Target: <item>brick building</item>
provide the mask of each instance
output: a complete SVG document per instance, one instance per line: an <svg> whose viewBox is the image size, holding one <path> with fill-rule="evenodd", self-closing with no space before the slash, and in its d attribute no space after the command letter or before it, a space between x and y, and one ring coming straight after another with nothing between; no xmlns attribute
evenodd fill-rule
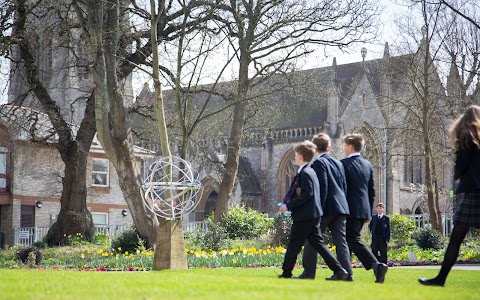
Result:
<svg viewBox="0 0 480 300"><path fill-rule="evenodd" d="M0 231L4 246L10 246L22 239L29 241L39 240L56 220L60 207L60 199L62 186L61 182L64 166L57 149L51 145L46 145L30 142L28 133L16 126L18 122L6 121L0 121ZM95 138L88 154L87 175L87 206L96 225L122 225L133 222L118 182L117 175L98 142ZM29 108L15 108L16 114L25 116L33 113L37 116L37 126L44 128L36 131L48 134L49 123L46 115L36 112ZM139 148L135 148L139 162L146 153Z"/></svg>

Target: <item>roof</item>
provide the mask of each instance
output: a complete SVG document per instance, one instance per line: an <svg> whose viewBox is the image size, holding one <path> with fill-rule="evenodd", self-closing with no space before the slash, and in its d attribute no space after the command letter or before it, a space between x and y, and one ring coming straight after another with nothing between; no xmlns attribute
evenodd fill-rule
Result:
<svg viewBox="0 0 480 300"><path fill-rule="evenodd" d="M329 96L339 96L339 108L345 107L355 91L361 79L366 75L374 94L379 98L382 94L382 82L387 75L392 77L392 91L402 91L404 87L399 79L401 69L412 63L413 54L383 58L340 65L336 65L335 59L332 66L296 71L285 74L274 75L257 86L253 85L249 107L251 115L256 114L247 120L247 127L258 129L264 128L275 129L295 128L320 125L327 121L327 102ZM220 82L215 85L215 93L225 93L232 97L235 93L236 81ZM195 95L196 101L203 102L209 95L208 91L214 84L198 86L194 89L204 91ZM140 102L149 105L153 105L153 93L146 85L142 91ZM229 100L215 95L209 105L211 109L227 104ZM174 95L173 90L165 90L164 95L166 105L172 108Z"/></svg>

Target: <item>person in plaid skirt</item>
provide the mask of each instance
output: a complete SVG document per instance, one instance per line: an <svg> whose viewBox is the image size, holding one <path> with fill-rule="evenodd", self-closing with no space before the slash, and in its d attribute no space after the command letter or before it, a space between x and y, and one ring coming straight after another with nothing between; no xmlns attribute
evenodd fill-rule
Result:
<svg viewBox="0 0 480 300"><path fill-rule="evenodd" d="M480 106L475 105L471 105L454 121L449 130L450 136L456 156L454 171L454 179L458 182L455 191L458 201L454 217L454 226L439 274L434 278L428 279L420 278L419 281L422 285L435 286L444 286L448 274L458 257L460 246L470 228L480 228Z"/></svg>

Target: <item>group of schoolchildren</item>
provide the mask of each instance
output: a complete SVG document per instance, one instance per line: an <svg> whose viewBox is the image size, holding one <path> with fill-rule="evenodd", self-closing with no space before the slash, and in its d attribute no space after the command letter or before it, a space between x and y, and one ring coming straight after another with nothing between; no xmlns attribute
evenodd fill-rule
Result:
<svg viewBox="0 0 480 300"><path fill-rule="evenodd" d="M299 276L293 278L306 279L314 279L316 269L317 253L319 253L334 274L326 280L354 281L351 265L351 253L355 254L367 270L373 269L377 283L383 283L389 266L379 260L361 239L361 231L364 224L369 222L372 216L375 192L374 186L373 169L369 161L361 157L360 153L364 146L364 137L360 134L350 134L343 139L346 158L340 161L330 156L331 140L327 134L321 133L313 137L312 141L305 141L295 146L295 163L298 167L298 173L292 182L292 186L279 209L280 213L290 210L293 223L280 278L292 278L292 271L298 254L304 245L303 263L305 271ZM337 257L335 257L325 244L322 233L327 228L331 229L333 242L336 247Z"/></svg>
<svg viewBox="0 0 480 300"><path fill-rule="evenodd" d="M298 172L292 181L291 187L279 208L280 214L290 210L293 223L280 278L314 279L318 253L322 256L327 266L333 271L333 275L325 280L354 281L351 265L351 254L354 253L367 271L373 269L376 283L383 283L387 272L385 239L388 243L389 234L378 229L378 223L384 225L383 204L377 204L378 219L372 221L369 226L373 236L385 236L381 243L371 243L375 251L380 250L380 257L373 253L361 239L361 231L364 225L371 222L375 193L372 163L360 156L365 141L361 134L350 134L343 138L345 158L339 161L330 155L331 141L327 134L321 133L313 137L312 141L305 141L295 146L295 163L298 167ZM429 279L419 278L419 284L430 286L444 286L448 274L457 259L460 246L470 228L480 228L480 106L471 105L453 123L449 131L455 154L455 171L454 177L457 182L456 195L458 201L454 217L454 226L442 265L437 277ZM304 246L303 259L304 272L296 278L291 275L301 247ZM336 258L325 244L322 234L327 228L331 230L333 242L336 247Z"/></svg>

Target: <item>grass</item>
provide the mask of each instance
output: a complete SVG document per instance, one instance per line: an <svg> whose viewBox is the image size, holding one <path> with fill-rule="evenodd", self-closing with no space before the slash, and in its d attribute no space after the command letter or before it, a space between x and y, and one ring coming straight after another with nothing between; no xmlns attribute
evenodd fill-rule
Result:
<svg viewBox="0 0 480 300"><path fill-rule="evenodd" d="M480 271L460 270L453 270L448 279L445 288L421 286L417 281L417 277L432 277L439 271L435 269L394 268L389 269L384 285L374 283L373 272L362 269L354 269L355 282L332 282L323 280L333 274L327 269L318 269L316 280L277 279L280 268L239 268L193 269L176 271L122 272L51 271L31 270L16 270L0 269L1 299L163 299L246 299L250 300L279 299L331 299L338 300L379 298L377 294L381 293L381 299L480 299L478 288ZM297 269L293 275L298 275L302 271Z"/></svg>

